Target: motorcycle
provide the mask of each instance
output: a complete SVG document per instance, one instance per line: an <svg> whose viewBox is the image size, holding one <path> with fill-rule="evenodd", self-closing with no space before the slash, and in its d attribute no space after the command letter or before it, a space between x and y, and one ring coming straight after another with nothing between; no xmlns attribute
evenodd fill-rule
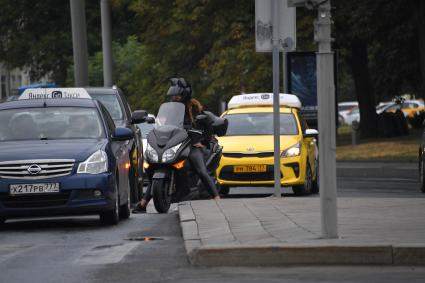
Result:
<svg viewBox="0 0 425 283"><path fill-rule="evenodd" d="M167 213L172 203L188 200L202 198L209 196L200 179L191 165L188 159L192 144L201 140L205 130L211 135L224 136L227 130L228 123L226 119L218 117L211 113L206 111L202 114L195 117L195 123L202 126L203 131L194 129L186 129L184 124L185 112L185 105L177 102L168 102L161 105L156 118L156 124L154 128L147 136L147 147L145 153L145 169L150 179L153 198L155 209L160 213ZM209 172L217 184L215 173L220 161L222 154L222 148L213 138L211 143L205 150L206 165Z"/></svg>

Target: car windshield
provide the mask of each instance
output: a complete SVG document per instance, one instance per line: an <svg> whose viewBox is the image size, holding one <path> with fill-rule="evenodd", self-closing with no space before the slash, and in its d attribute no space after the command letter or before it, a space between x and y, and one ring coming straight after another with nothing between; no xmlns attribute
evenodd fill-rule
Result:
<svg viewBox="0 0 425 283"><path fill-rule="evenodd" d="M184 122L185 110L185 106L183 103L175 102L169 102L161 105L156 119L156 126L170 125L175 126L181 128L183 128Z"/></svg>
<svg viewBox="0 0 425 283"><path fill-rule="evenodd" d="M106 108L110 114L113 120L123 120L123 112L119 101L117 95L111 94L90 94L93 98L100 101Z"/></svg>
<svg viewBox="0 0 425 283"><path fill-rule="evenodd" d="M352 109L349 113L351 115L355 114L359 114L359 107L356 107Z"/></svg>
<svg viewBox="0 0 425 283"><path fill-rule="evenodd" d="M93 108L69 107L50 107L46 108L24 108L4 110L0 111L0 141L25 140L40 140L63 139L99 139L105 136L101 121L97 110Z"/></svg>
<svg viewBox="0 0 425 283"><path fill-rule="evenodd" d="M228 121L228 128L226 136L239 136L262 135L273 135L273 113L245 113L243 114L234 114L226 115L225 117ZM292 113L280 113L280 135L298 135L298 129L295 117Z"/></svg>
<svg viewBox="0 0 425 283"><path fill-rule="evenodd" d="M154 127L154 124L146 123L147 122L138 124L139 129L140 128L142 135L143 138L147 138L146 137L149 133Z"/></svg>

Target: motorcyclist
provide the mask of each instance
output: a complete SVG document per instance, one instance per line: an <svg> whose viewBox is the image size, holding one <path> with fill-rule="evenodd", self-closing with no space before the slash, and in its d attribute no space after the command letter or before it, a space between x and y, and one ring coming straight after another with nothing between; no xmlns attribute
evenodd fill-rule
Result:
<svg viewBox="0 0 425 283"><path fill-rule="evenodd" d="M170 98L170 101L184 103L186 111L185 110L184 127L187 129L193 129L204 130L201 140L192 140L192 145L189 157L192 167L198 175L212 198L216 200L220 199L215 183L209 174L206 165L204 150L209 146L212 136L208 130L201 129L202 127L195 122L195 117L198 115L203 113L203 107L201 103L192 97L192 86L183 78L173 78L170 80L171 84L166 95ZM144 213L149 202L152 197L151 187L151 183L150 181L146 192L141 200L133 211L133 213Z"/></svg>

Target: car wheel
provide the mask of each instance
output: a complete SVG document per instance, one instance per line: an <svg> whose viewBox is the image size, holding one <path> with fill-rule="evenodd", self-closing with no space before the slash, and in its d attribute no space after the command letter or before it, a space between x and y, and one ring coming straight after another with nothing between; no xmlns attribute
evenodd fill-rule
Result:
<svg viewBox="0 0 425 283"><path fill-rule="evenodd" d="M113 209L103 212L100 215L100 222L105 225L116 225L119 221L119 207L120 209L119 202L118 182L118 180L117 178L114 190L115 198Z"/></svg>
<svg viewBox="0 0 425 283"><path fill-rule="evenodd" d="M420 180L421 190L424 194L425 192L425 184L424 169L425 169L424 166L425 163L423 159L421 160L420 169Z"/></svg>
<svg viewBox="0 0 425 283"><path fill-rule="evenodd" d="M127 219L130 217L131 211L131 207L130 186L130 182L128 177L127 192L127 199L126 203L121 206L120 205L119 215L120 219Z"/></svg>
<svg viewBox="0 0 425 283"><path fill-rule="evenodd" d="M313 175L309 164L307 160L306 176L305 177L304 184L300 185L292 186L294 194L298 196L302 196L307 195L312 193L313 189Z"/></svg>

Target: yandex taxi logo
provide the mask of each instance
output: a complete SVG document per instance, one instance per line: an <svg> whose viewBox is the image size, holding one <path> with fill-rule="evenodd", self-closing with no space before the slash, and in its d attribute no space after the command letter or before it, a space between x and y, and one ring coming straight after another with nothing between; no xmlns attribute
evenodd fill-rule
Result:
<svg viewBox="0 0 425 283"><path fill-rule="evenodd" d="M31 89L31 88L25 90L19 98L19 100L43 99L91 99L91 97L88 93L84 88L35 88Z"/></svg>
<svg viewBox="0 0 425 283"><path fill-rule="evenodd" d="M252 93L250 94L245 94L233 96L230 100L228 104L228 108L231 109L243 107L267 106L273 106L273 93ZM300 109L302 105L298 97L294 95L290 94L286 94L280 93L280 105L283 106L292 107Z"/></svg>

